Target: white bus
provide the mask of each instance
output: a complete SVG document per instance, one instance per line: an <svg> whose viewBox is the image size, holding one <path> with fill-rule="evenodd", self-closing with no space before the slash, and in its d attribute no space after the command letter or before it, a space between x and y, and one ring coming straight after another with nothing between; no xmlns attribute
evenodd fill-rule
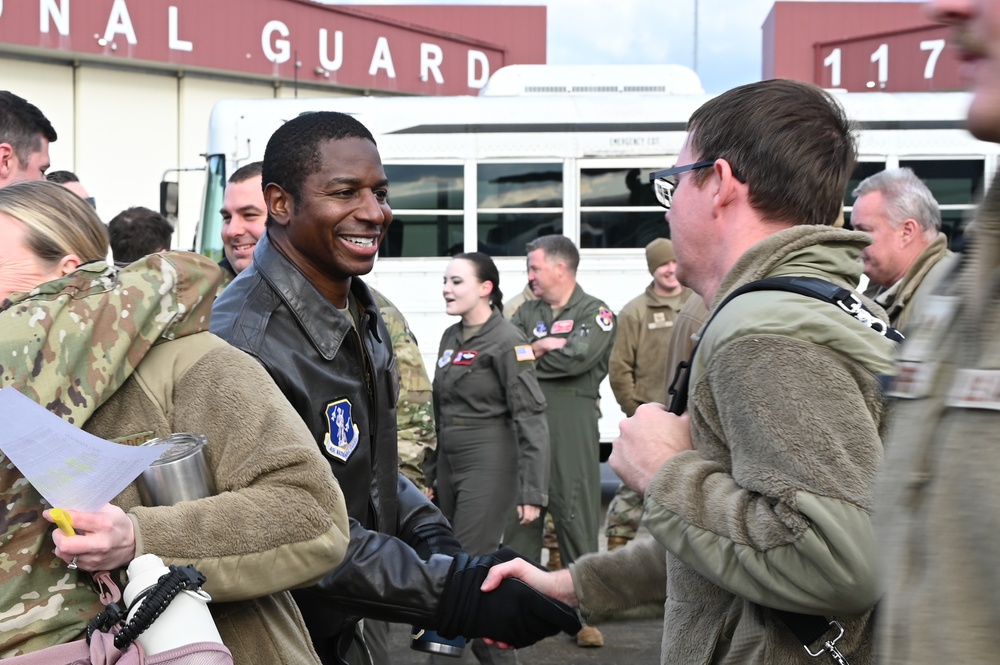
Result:
<svg viewBox="0 0 1000 665"><path fill-rule="evenodd" d="M236 167L262 158L267 139L280 124L304 112L334 110L352 114L373 132L391 185L389 199L395 218L368 282L385 293L405 313L418 340L428 369L433 371L440 334L454 321L444 314L440 283L450 253L481 250L495 257L505 298L518 294L525 285L525 242L545 233L564 233L581 248L580 283L586 291L605 300L616 312L650 282L642 249L653 238L670 234L647 179L650 172L672 166L684 140L687 117L709 97L652 93L578 94L550 90L550 94L521 96L349 98L282 100L229 100L218 103L212 114L207 155L208 177L198 251L221 258L220 213L225 180ZM975 196L997 167L998 144L977 141L963 128L969 97L963 93L838 93L850 117L859 123L861 162L848 191L862 178L887 167L909 166L928 183L942 205L947 233L951 234L973 205ZM605 380L602 390L601 441L614 439L622 415Z"/></svg>

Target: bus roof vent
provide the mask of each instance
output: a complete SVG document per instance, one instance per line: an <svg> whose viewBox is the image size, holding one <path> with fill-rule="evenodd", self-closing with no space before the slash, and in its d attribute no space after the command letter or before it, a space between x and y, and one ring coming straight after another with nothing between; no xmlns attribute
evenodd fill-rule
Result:
<svg viewBox="0 0 1000 665"><path fill-rule="evenodd" d="M705 94L696 72L687 67L676 65L512 65L497 70L480 92L480 96L518 96L574 94L617 94L652 93L686 95Z"/></svg>
<svg viewBox="0 0 1000 665"><path fill-rule="evenodd" d="M532 94L557 94L569 92L565 86L525 86L525 93Z"/></svg>

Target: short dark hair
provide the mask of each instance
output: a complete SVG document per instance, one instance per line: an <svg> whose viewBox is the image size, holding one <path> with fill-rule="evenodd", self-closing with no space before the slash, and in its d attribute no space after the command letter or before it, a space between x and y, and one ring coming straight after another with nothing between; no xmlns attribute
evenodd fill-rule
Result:
<svg viewBox="0 0 1000 665"><path fill-rule="evenodd" d="M469 252L454 255L452 259L462 259L470 262L473 266L476 277L480 282L490 281L493 287L490 296L489 301L491 306L502 311L503 307L503 297L499 286L500 278L498 269L495 263L489 255L481 252Z"/></svg>
<svg viewBox="0 0 1000 665"><path fill-rule="evenodd" d="M815 85L782 79L774 79L736 87L711 99L694 112L688 123L692 153L698 161L726 160L740 180L748 184L750 204L767 219L795 224L832 225L841 212L847 184L856 164L857 150L853 126L834 97ZM700 187L712 173L705 169L693 172L691 177Z"/></svg>
<svg viewBox="0 0 1000 665"><path fill-rule="evenodd" d="M575 276L578 269L580 258L579 252L576 246L568 237L558 234L542 236L526 244L527 253L542 249L547 258L562 260Z"/></svg>
<svg viewBox="0 0 1000 665"><path fill-rule="evenodd" d="M299 115L278 128L270 138L265 149L262 170L262 187L275 183L290 195L296 204L301 203L301 189L305 179L322 168L320 145L326 141L359 138L368 140L375 144L374 138L369 130L353 116L337 112L310 112Z"/></svg>
<svg viewBox="0 0 1000 665"><path fill-rule="evenodd" d="M26 100L8 91L0 90L0 142L10 144L20 163L25 166L31 159L31 155L41 150L41 139L45 137L50 143L57 141L57 134L51 123L38 108Z"/></svg>
<svg viewBox="0 0 1000 665"><path fill-rule="evenodd" d="M134 262L149 254L169 248L174 229L170 222L158 212L141 206L128 208L114 217L108 224L113 260L118 264L125 264Z"/></svg>
<svg viewBox="0 0 1000 665"><path fill-rule="evenodd" d="M235 170L228 179L228 183L237 184L249 180L253 178L262 176L263 162L257 161L245 165Z"/></svg>
<svg viewBox="0 0 1000 665"><path fill-rule="evenodd" d="M80 182L78 176L73 172L66 170L61 170L57 171L51 172L45 174L45 180L58 184L63 184L73 182Z"/></svg>

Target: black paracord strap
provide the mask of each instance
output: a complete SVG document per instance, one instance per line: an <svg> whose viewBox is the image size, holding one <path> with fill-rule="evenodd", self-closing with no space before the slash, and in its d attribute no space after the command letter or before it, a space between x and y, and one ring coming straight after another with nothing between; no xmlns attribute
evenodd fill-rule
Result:
<svg viewBox="0 0 1000 665"><path fill-rule="evenodd" d="M183 590L198 590L207 579L190 564L182 567L170 565L170 572L160 577L156 585L147 589L136 597L129 609L141 603L138 609L126 626L115 637L114 644L116 648L123 651L156 620L169 605L172 600Z"/></svg>
<svg viewBox="0 0 1000 665"><path fill-rule="evenodd" d="M123 616L120 608L117 604L113 603L107 605L105 610L100 613L88 623L86 630L86 641L89 645L95 631L107 632L122 620Z"/></svg>

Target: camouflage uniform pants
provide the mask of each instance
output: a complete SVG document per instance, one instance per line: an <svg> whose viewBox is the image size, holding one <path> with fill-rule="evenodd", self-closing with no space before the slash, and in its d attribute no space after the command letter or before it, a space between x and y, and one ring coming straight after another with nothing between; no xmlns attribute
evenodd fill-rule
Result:
<svg viewBox="0 0 1000 665"><path fill-rule="evenodd" d="M635 537L640 524L644 509L643 504L643 497L623 483L611 501L608 509L606 534L608 538L619 537L631 540Z"/></svg>

